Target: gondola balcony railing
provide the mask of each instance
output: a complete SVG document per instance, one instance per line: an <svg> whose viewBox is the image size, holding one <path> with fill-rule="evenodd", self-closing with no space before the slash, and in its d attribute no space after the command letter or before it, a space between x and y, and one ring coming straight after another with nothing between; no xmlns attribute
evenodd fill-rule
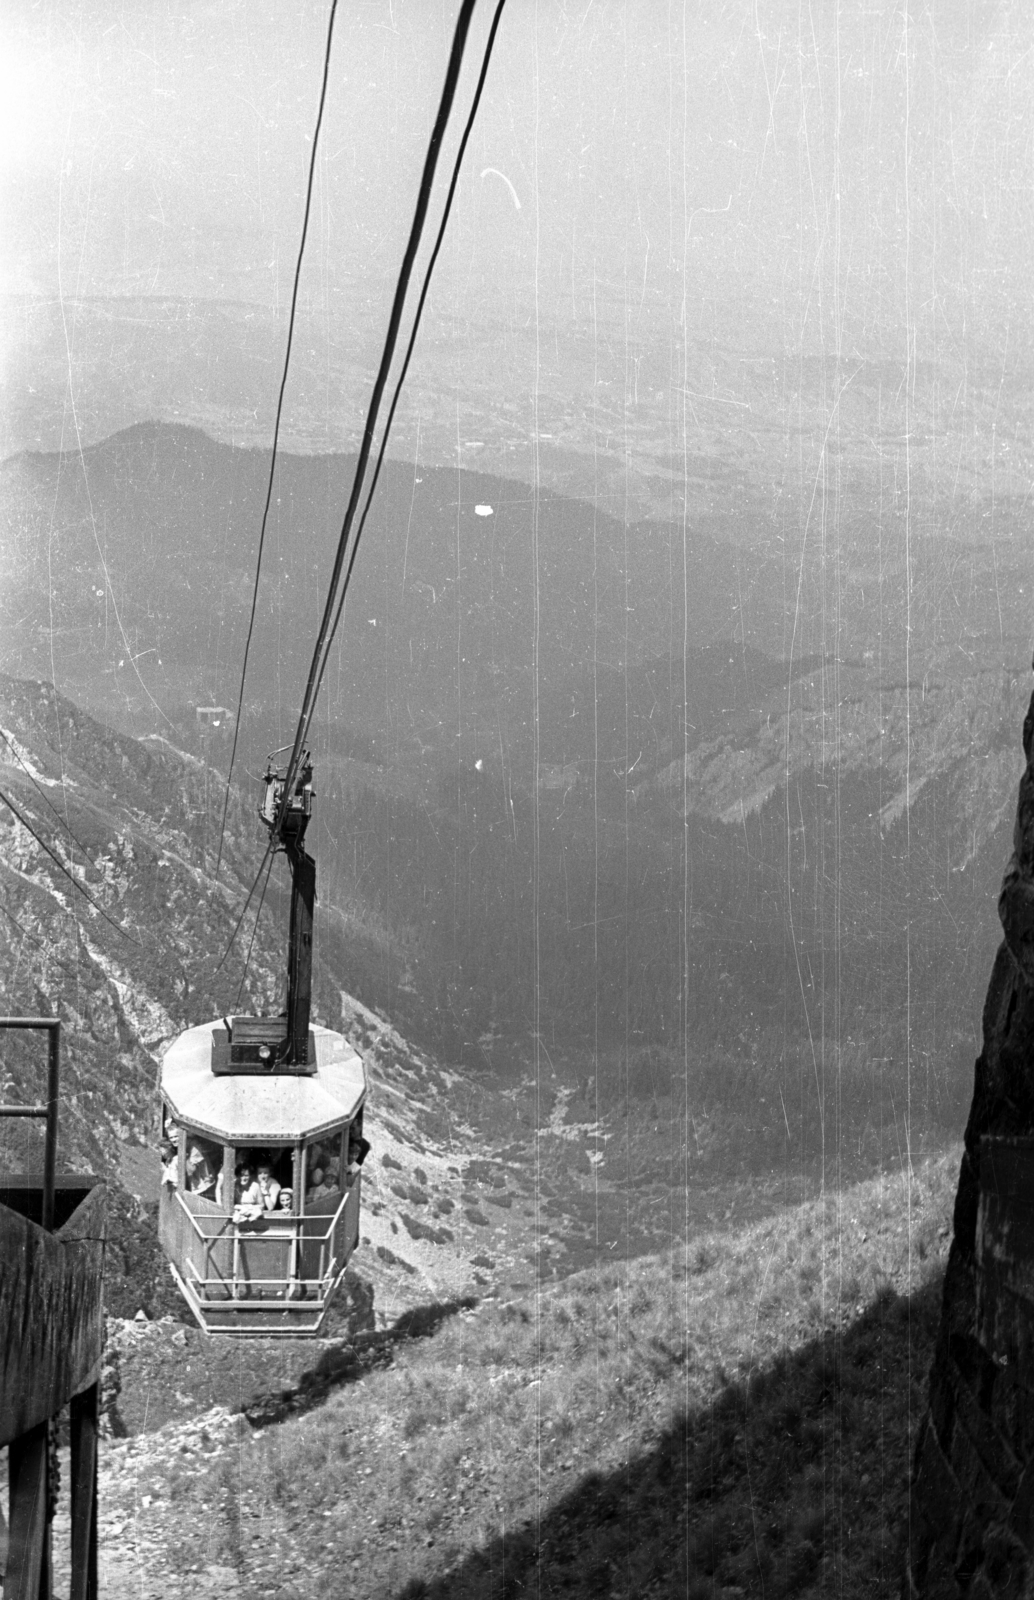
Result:
<svg viewBox="0 0 1034 1600"><path fill-rule="evenodd" d="M159 1237L182 1289L199 1323L210 1332L226 1326L226 1313L243 1309L254 1314L254 1326L245 1326L238 1316L234 1324L238 1332L276 1332L275 1323L309 1329L322 1318L358 1238L361 1181L357 1174L342 1194L321 1197L301 1215L273 1210L253 1219L238 1220L219 1203L163 1183L159 1211Z"/></svg>

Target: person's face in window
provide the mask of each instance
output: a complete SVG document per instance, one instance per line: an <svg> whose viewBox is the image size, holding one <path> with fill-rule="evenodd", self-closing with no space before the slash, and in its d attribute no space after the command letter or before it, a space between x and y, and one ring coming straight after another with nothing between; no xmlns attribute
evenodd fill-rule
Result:
<svg viewBox="0 0 1034 1600"><path fill-rule="evenodd" d="M253 1181L254 1177L253 1171L250 1167L245 1165L241 1169L240 1177L242 1186L246 1188L250 1186Z"/></svg>
<svg viewBox="0 0 1034 1600"><path fill-rule="evenodd" d="M287 1211L291 1211L293 1204L293 1193L291 1189L287 1188L282 1188L280 1192L278 1203L279 1209Z"/></svg>

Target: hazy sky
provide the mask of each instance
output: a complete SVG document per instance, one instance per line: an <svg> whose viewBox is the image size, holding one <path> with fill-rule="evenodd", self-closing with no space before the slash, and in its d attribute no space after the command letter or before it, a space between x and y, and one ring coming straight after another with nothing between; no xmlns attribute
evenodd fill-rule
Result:
<svg viewBox="0 0 1034 1600"><path fill-rule="evenodd" d="M1034 320L1030 259L1034 230L1034 17L1027 6L966 0L932 4L805 4L798 0L510 0L436 282L428 329L537 328L546 340L569 328L603 327L659 349L692 333L788 352L998 365L1026 358ZM23 297L182 296L248 300L284 312L300 226L308 145L316 108L327 5L256 0L8 0L2 56L3 286ZM364 297L376 325L401 254L457 7L449 0L364 0L340 5L303 293L318 337L350 348ZM492 10L484 0L472 33L458 107L466 105ZM26 337L9 317L6 347Z"/></svg>

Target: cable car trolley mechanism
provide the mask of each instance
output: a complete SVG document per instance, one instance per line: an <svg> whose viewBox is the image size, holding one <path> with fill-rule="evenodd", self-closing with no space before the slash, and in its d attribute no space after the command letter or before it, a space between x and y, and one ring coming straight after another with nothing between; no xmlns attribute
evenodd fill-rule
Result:
<svg viewBox="0 0 1034 1600"><path fill-rule="evenodd" d="M260 815L270 834L270 849L285 852L292 873L286 1014L275 1016L222 1018L188 1030L167 1050L161 1075L163 1169L160 1190L159 1235L175 1280L203 1330L248 1335L317 1336L358 1239L362 1164L369 1147L361 1132L367 1080L363 1060L341 1033L310 1024L315 863L303 846L313 803L312 762L305 753L292 780L268 762Z"/></svg>

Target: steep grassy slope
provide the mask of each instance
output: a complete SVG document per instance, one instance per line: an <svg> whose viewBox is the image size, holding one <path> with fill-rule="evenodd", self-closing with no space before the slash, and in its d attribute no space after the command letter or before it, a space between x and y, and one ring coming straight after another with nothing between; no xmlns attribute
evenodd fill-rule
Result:
<svg viewBox="0 0 1034 1600"><path fill-rule="evenodd" d="M896 1592L910 1450L935 1327L958 1156L955 1152L901 1174L849 1188L726 1237L702 1233L689 1248L589 1271L535 1297L428 1316L325 1357L323 1390L291 1420L254 1431L220 1413L107 1447L102 1483L102 1545L109 1583L145 1597L231 1589L246 1596L482 1600L528 1592L596 1597L752 1595L859 1597Z"/></svg>

